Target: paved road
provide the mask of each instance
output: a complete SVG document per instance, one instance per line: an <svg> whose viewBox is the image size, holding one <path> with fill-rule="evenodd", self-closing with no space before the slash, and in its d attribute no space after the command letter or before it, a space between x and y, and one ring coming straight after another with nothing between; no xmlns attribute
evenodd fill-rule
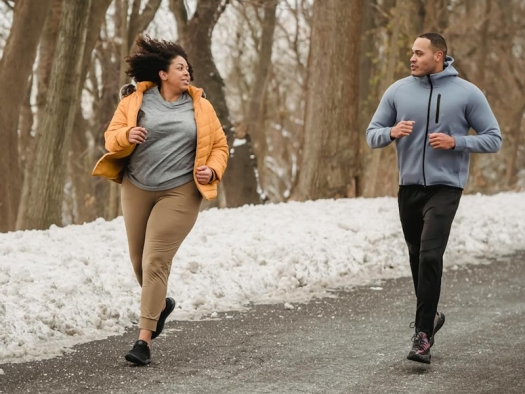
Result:
<svg viewBox="0 0 525 394"><path fill-rule="evenodd" d="M406 360L412 333L409 327L415 305L409 278L388 281L381 285L382 290L363 287L337 294L337 298L318 300L287 310L281 305L255 306L250 312L221 314L222 320L168 323L165 333L154 342L153 363L147 367L130 367L123 358L135 339L134 329L122 336L77 346L74 353L47 361L0 365L0 393L211 393L215 394L288 393L433 393L473 394L478 393L525 393L525 251L488 265L472 266L445 273L441 307L447 317L447 322L436 338L431 365L427 366Z"/></svg>

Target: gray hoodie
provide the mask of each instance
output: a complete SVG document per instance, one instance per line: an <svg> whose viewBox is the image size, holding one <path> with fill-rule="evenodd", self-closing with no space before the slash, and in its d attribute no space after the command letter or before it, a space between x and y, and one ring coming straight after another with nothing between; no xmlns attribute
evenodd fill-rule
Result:
<svg viewBox="0 0 525 394"><path fill-rule="evenodd" d="M391 85L384 94L367 130L367 142L371 148L380 148L388 146L392 141L390 137L390 129L400 121L415 121L411 135L396 140L398 166L400 173L400 185L445 185L464 188L468 177L470 153L494 153L500 149L502 140L498 123L483 93L474 85L458 77L458 73L452 65L453 58L447 55L444 72L421 77L411 76L400 80ZM430 146L427 134L436 132L449 134L455 138L456 146L452 150L435 149ZM478 135L467 135L471 127Z"/></svg>

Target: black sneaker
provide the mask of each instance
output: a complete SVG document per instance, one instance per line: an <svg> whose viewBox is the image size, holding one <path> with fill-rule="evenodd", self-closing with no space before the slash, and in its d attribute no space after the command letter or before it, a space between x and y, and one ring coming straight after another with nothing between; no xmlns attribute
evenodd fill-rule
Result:
<svg viewBox="0 0 525 394"><path fill-rule="evenodd" d="M430 343L426 333L422 332L416 332L412 338L413 344L408 356L407 355L407 359L410 360L427 364L430 364L431 360L430 347Z"/></svg>
<svg viewBox="0 0 525 394"><path fill-rule="evenodd" d="M141 340L137 340L132 348L125 357L126 360L137 365L142 366L150 364L151 360L150 350L148 345L146 341Z"/></svg>
<svg viewBox="0 0 525 394"><path fill-rule="evenodd" d="M429 341L431 348L434 344L434 337L437 332L442 328L445 322L445 317L444 313L441 313L437 312L434 323L434 332Z"/></svg>
<svg viewBox="0 0 525 394"><path fill-rule="evenodd" d="M159 319L157 323L156 331L152 332L152 339L153 339L159 336L163 330L165 322L167 318L173 311L175 307L176 303L174 299L172 298L166 298L166 305L164 309L161 313Z"/></svg>

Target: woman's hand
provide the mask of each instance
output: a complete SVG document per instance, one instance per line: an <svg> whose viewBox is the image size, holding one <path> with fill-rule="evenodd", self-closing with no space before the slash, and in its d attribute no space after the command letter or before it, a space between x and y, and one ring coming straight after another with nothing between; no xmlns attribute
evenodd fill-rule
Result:
<svg viewBox="0 0 525 394"><path fill-rule="evenodd" d="M209 167L205 166L199 166L197 169L196 177L198 182L201 184L207 184L211 182L213 177L213 172Z"/></svg>
<svg viewBox="0 0 525 394"><path fill-rule="evenodd" d="M146 139L146 134L148 133L146 129L142 127L135 127L130 130L128 135L128 139L130 143L135 144L142 144Z"/></svg>

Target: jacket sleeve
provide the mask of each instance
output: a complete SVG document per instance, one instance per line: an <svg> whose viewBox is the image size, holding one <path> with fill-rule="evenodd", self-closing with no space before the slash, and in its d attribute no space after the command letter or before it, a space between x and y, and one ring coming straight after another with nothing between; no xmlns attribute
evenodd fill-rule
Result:
<svg viewBox="0 0 525 394"><path fill-rule="evenodd" d="M128 139L128 134L132 127L128 126L127 113L126 109L129 102L129 98L124 98L119 104L107 129L104 134L105 140L105 148L110 152L118 152L132 145Z"/></svg>
<svg viewBox="0 0 525 394"><path fill-rule="evenodd" d="M386 147L392 143L392 140L390 136L390 130L395 124L397 114L394 102L394 89L391 85L384 94L374 115L366 131L366 139L369 146L373 149Z"/></svg>
<svg viewBox="0 0 525 394"><path fill-rule="evenodd" d="M229 149L224 131L214 109L210 103L210 109L213 120L211 126L212 130L212 149L207 161L206 165L214 170L217 177L212 183L219 182L222 178L227 166L227 162L229 155Z"/></svg>
<svg viewBox="0 0 525 394"><path fill-rule="evenodd" d="M499 125L484 94L477 87L473 87L466 108L466 118L470 126L478 135L459 136L455 137L456 145L454 149L460 151L466 151L472 153L495 153L501 148L502 142L502 138Z"/></svg>

